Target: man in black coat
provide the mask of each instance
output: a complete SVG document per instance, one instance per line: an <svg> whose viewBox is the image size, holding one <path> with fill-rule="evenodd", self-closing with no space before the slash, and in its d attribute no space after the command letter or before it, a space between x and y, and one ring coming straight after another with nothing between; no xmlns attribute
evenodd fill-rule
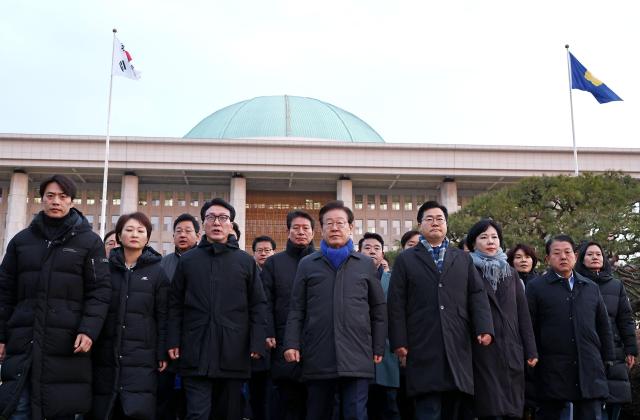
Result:
<svg viewBox="0 0 640 420"><path fill-rule="evenodd" d="M303 258L298 267L293 289L284 340L285 358L288 362L302 362L302 379L307 381L308 392L306 420L328 420L335 416L351 420L366 419L369 380L374 377L374 363L382 362L387 328L386 305L383 291L370 258L354 251L350 237L354 217L352 211L341 201L333 201L325 205L320 211L319 215L323 236L321 250ZM337 404L340 408L338 413L333 411ZM341 403L335 404L335 395Z"/></svg>
<svg viewBox="0 0 640 420"><path fill-rule="evenodd" d="M265 333L266 301L256 265L252 257L239 249L238 244L231 232L236 210L223 199L215 198L205 203L201 210L205 235L198 246L181 257L171 285L169 331L169 356L174 360L179 360L178 371L183 380L187 403L187 419L208 420L211 415L218 420L224 419L237 420L242 414L241 384L250 377L252 358L256 359L265 353Z"/></svg>
<svg viewBox="0 0 640 420"><path fill-rule="evenodd" d="M576 260L575 245L570 236L557 235L546 243L546 258L549 268L545 274L531 281L527 287L526 292L539 354L539 362L535 369L540 408L535 418L548 419L559 419L566 402L573 402L574 418L582 420L599 419L602 411L601 403L609 394L604 366L614 358L612 334L606 308L597 284L574 271Z"/></svg>
<svg viewBox="0 0 640 420"><path fill-rule="evenodd" d="M306 404L306 389L300 382L300 365L286 362L284 358L284 348L283 344L292 288L298 265L301 259L315 251L313 241L315 223L312 217L304 211L294 210L288 214L286 223L288 231L286 250L270 257L266 261L262 270L261 275L267 298L267 346L272 349L271 374L278 391L279 400L277 410L277 419L288 420L301 420L305 418Z"/></svg>
<svg viewBox="0 0 640 420"><path fill-rule="evenodd" d="M72 206L77 189L72 180L62 175L54 175L41 183L39 191L44 209L35 217L30 226L17 234L10 242L0 269L0 360L2 364L2 385L0 389L0 417L7 418L13 415L17 419L73 419L75 414L88 412L91 404L92 367L89 353L102 328L109 305L111 294L109 269L102 240L95 234L85 217Z"/></svg>
<svg viewBox="0 0 640 420"><path fill-rule="evenodd" d="M454 247L450 247L446 237L448 212L446 208L433 200L423 204L418 211L417 219L420 224L421 240L418 245L403 252L396 259L392 273L388 299L390 345L402 362L406 360L406 376L407 394L416 398L416 419L455 419L469 417L474 390L472 357L472 336L482 345L490 345L494 331L489 303L481 278L468 254Z"/></svg>

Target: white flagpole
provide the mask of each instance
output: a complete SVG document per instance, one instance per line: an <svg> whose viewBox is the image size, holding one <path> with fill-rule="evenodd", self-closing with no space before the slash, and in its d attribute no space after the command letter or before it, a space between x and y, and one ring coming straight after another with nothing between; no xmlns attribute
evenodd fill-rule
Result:
<svg viewBox="0 0 640 420"><path fill-rule="evenodd" d="M579 175L578 162L577 150L575 134L574 115L573 109L572 94L572 78L571 63L569 49L569 45L566 43L565 47L567 51L568 70L569 84L569 94L570 100L571 120L572 136L573 144L574 166L574 175L577 176Z"/></svg>
<svg viewBox="0 0 640 420"><path fill-rule="evenodd" d="M108 177L109 148L110 140L110 127L111 105L113 74L113 59L115 52L115 36L117 29L113 28L112 55L112 59L110 73L109 95L108 100L108 105L107 128L106 132L105 155L104 161L103 184L101 204L100 238L103 238L105 234L106 218L107 191Z"/></svg>

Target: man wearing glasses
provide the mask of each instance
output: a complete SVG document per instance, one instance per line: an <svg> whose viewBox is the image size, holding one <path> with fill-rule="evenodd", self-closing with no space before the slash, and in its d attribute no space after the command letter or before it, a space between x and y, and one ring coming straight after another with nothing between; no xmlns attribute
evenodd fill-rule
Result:
<svg viewBox="0 0 640 420"><path fill-rule="evenodd" d="M387 323L385 298L371 258L355 251L350 237L354 218L352 211L341 201L333 201L325 205L318 214L322 230L321 250L301 259L294 283L284 341L284 357L289 362L302 364L302 380L307 382L308 394L306 420L324 420L333 418L366 419L369 381L374 378L374 365L382 361L386 337Z"/></svg>
<svg viewBox="0 0 640 420"><path fill-rule="evenodd" d="M428 201L420 207L417 214L421 235L418 245L403 252L396 259L392 273L388 299L389 317L389 331L391 347L402 362L406 362L407 396L416 398L415 416L416 420L429 419L454 419L474 418L471 414L472 396L474 392L472 356L472 336L482 345L490 345L494 331L488 299L483 287L483 283L468 254L450 245L446 237L448 212L446 208L434 201Z"/></svg>
<svg viewBox="0 0 640 420"><path fill-rule="evenodd" d="M264 235L266 236L259 236L254 239L252 245L252 249L254 254L254 258L258 267L261 272L265 263L270 256L274 255L276 247L275 241L271 237Z"/></svg>
<svg viewBox="0 0 640 420"><path fill-rule="evenodd" d="M169 355L172 360L178 360L178 372L182 377L187 403L187 418L206 420L210 418L236 420L242 417L242 407L241 384L251 376L251 360L261 358L265 351L265 315L266 303L256 264L250 255L239 249L237 241L231 233L235 210L230 204L218 197L205 203L201 210L201 217L204 223L204 235L198 246L181 257L173 277L170 304L169 337Z"/></svg>

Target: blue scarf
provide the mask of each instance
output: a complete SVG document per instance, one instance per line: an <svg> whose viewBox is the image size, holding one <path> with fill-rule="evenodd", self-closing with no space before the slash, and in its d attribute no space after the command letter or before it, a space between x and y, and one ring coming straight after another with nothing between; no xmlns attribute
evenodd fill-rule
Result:
<svg viewBox="0 0 640 420"><path fill-rule="evenodd" d="M496 291L499 283L509 276L511 272L511 268L507 261L507 255L503 252L502 248L498 248L496 255L490 256L481 252L477 251L470 252L470 256L472 257L474 264L481 272L483 276L490 284L493 290Z"/></svg>
<svg viewBox="0 0 640 420"><path fill-rule="evenodd" d="M350 238L347 243L343 246L339 248L332 248L328 246L324 240L321 241L320 246L322 254L329 260L334 269L338 270L339 268L349 256L353 248L353 243Z"/></svg>
<svg viewBox="0 0 640 420"><path fill-rule="evenodd" d="M435 264L439 273L442 273L444 264L444 259L446 251L449 245L449 240L445 237L441 245L437 247L432 247L426 239L422 235L421 234L419 238L421 243L427 250L433 258Z"/></svg>

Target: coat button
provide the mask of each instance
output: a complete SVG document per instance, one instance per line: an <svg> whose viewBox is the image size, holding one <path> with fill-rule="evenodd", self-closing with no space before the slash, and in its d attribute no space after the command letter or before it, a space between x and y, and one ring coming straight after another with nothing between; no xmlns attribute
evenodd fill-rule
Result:
<svg viewBox="0 0 640 420"><path fill-rule="evenodd" d="M443 287L443 284L441 283L440 282L438 286L441 288Z"/></svg>
<svg viewBox="0 0 640 420"><path fill-rule="evenodd" d="M442 304L440 307L441 310L444 310L444 306Z"/></svg>
<svg viewBox="0 0 640 420"><path fill-rule="evenodd" d="M119 359L122 359L124 357L121 355L119 355Z"/></svg>
<svg viewBox="0 0 640 420"><path fill-rule="evenodd" d="M125 329L126 327L126 325L122 325L122 328Z"/></svg>

